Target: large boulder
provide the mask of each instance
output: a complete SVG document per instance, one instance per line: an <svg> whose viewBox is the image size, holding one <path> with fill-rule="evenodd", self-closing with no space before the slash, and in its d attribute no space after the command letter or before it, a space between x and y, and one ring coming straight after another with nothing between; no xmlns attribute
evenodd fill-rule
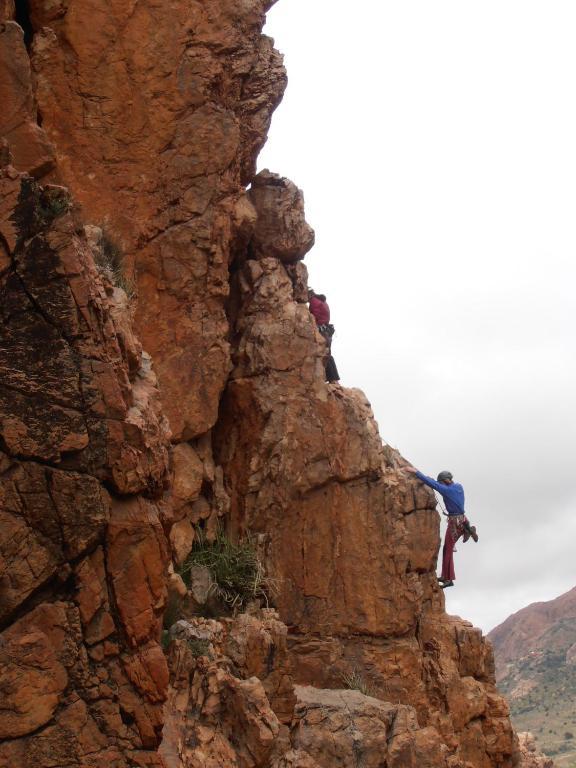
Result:
<svg viewBox="0 0 576 768"><path fill-rule="evenodd" d="M315 233L305 220L303 195L293 182L265 169L254 178L248 195L257 213L256 223L250 246L251 254L256 258L274 257L286 263L291 263L302 259L314 244Z"/></svg>

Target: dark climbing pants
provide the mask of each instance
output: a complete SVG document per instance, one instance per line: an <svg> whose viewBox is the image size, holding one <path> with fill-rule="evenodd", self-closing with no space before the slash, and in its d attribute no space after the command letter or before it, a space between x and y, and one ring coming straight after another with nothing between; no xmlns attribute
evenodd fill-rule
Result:
<svg viewBox="0 0 576 768"><path fill-rule="evenodd" d="M452 515L448 517L448 522L443 549L442 567L441 580L455 580L454 560L453 556L455 544L462 535L468 522L465 515Z"/></svg>
<svg viewBox="0 0 576 768"><path fill-rule="evenodd" d="M329 355L326 361L325 367L326 381L330 382L339 381L339 374L333 356Z"/></svg>

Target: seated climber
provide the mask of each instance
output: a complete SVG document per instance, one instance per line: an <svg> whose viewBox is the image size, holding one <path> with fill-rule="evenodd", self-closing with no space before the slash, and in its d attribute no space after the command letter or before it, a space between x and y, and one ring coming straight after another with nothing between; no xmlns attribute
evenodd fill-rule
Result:
<svg viewBox="0 0 576 768"><path fill-rule="evenodd" d="M407 466L405 470L415 475L419 480L439 493L442 497L445 503L448 519L448 523L443 548L442 570L441 575L438 579L442 589L453 586L455 578L454 560L453 555L456 542L462 536L465 543L471 536L476 543L478 536L475 526L471 526L464 512L464 491L461 484L453 482L453 475L448 471L440 472L436 481L420 472L411 466Z"/></svg>
<svg viewBox="0 0 576 768"><path fill-rule="evenodd" d="M339 381L339 374L333 357L331 353L332 338L334 334L334 327L330 322L330 310L324 294L317 294L310 288L308 293L310 313L314 316L319 331L325 340L328 348L328 355L325 366L326 380L329 382Z"/></svg>

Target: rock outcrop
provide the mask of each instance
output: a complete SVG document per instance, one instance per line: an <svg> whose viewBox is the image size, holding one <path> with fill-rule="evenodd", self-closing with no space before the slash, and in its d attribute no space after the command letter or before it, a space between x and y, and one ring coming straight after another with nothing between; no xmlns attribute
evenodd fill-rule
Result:
<svg viewBox="0 0 576 768"><path fill-rule="evenodd" d="M532 734L528 732L522 732L518 734L521 758L521 768L553 768L554 764L553 760L541 753Z"/></svg>
<svg viewBox="0 0 576 768"><path fill-rule="evenodd" d="M233 251L252 215L242 190L254 175L256 156L265 140L272 112L283 94L286 78L281 57L261 31L269 0L177 2L168 7L151 1L139 4L102 0L91 4L89 13L74 5L60 4L57 12L47 0L30 0L31 16L36 29L31 58L44 134L58 147L57 178L71 188L89 221L104 225L122 247L129 270L134 271L139 298L135 320L140 339L153 360L160 380L163 406L176 439L190 439L206 432L216 422L219 402L230 368L227 319L228 271Z"/></svg>
<svg viewBox="0 0 576 768"><path fill-rule="evenodd" d="M294 680L301 684L336 690L355 677L364 681L380 699L410 705L420 727L434 732L447 749L453 765L514 765L516 748L506 704L495 689L492 651L472 625L445 616L442 595L436 584L435 565L439 542L439 520L431 493L405 476L401 457L382 444L367 401L361 392L323 383L324 345L306 308L296 299L290 274L279 257L247 259L234 275L232 294L235 308L234 367L225 393L215 436L216 460L222 465L231 500L230 527L240 537L246 530L258 535L271 577L279 584L276 606L290 630L289 641Z"/></svg>
<svg viewBox="0 0 576 768"><path fill-rule="evenodd" d="M403 473L404 459L382 443L365 395L324 381L326 346L307 308L307 272L302 260L315 238L305 219L302 194L292 182L267 171L255 176L256 157L287 81L281 57L261 31L270 0L209 0L166 3L93 0L89 9L68 0L0 1L1 134L0 162L0 512L2 527L0 546L0 768L121 768L165 765L169 768L334 768L338 766L512 768L519 758L506 704L495 688L492 649L469 623L447 615L435 575L440 521L432 494ZM199 572L190 592L178 574L199 532L210 542L222 527L235 539L251 533L274 589L275 612L254 607L237 617L203 619L193 612L175 623L159 645L168 591L191 606L206 606L212 583Z"/></svg>
<svg viewBox="0 0 576 768"><path fill-rule="evenodd" d="M134 338L123 292L100 275L65 188L40 185L9 165L0 171L0 242L3 248L0 281L2 332L0 347L0 622L0 689L2 693L0 766L98 766L159 765L156 755L162 724L162 705L167 692L168 667L158 642L166 591L165 580L168 552L156 501L168 470L168 425L160 410L159 394L150 362Z"/></svg>

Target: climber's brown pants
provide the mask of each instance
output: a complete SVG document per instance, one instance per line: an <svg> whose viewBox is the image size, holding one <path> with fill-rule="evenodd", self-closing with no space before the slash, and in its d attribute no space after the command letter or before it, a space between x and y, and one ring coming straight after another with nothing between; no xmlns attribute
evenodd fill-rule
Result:
<svg viewBox="0 0 576 768"><path fill-rule="evenodd" d="M456 515L448 517L448 524L444 540L441 580L455 580L454 560L453 555L455 545L457 541L462 535L468 522L465 515Z"/></svg>

